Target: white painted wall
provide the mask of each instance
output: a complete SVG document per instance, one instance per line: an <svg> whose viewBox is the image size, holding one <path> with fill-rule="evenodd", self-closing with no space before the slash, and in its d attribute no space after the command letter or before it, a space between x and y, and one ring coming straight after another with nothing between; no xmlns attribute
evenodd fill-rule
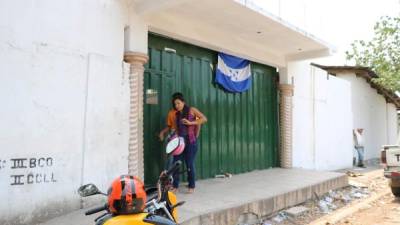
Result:
<svg viewBox="0 0 400 225"><path fill-rule="evenodd" d="M316 137L315 141L316 155L316 160L315 169L320 170L333 170L347 168L352 165L352 152L349 148L352 144L351 122L353 118L351 113L350 87L349 83L337 78L333 76L329 76L329 81L327 78L327 73L317 68L311 68L312 71L315 70L316 82L315 87L317 98L315 102L316 108Z"/></svg>
<svg viewBox="0 0 400 225"><path fill-rule="evenodd" d="M288 67L288 73L294 77L293 115L293 138L292 142L293 148L293 166L298 167L311 169L315 168L315 160L314 145L315 133L313 123L313 102L313 85L311 73L311 67L306 63L290 63Z"/></svg>
<svg viewBox="0 0 400 225"><path fill-rule="evenodd" d="M290 81L294 77L293 118L293 161L294 167L323 170L333 170L352 166L352 159L355 154L353 143L352 130L356 128L364 128L365 160L378 158L381 146L385 144L394 144L397 139L397 116L396 107L392 104L387 104L383 96L377 93L376 89L371 88L364 78L357 77L352 73L337 74L337 77L331 76L327 80L327 72L310 66L310 61L289 62L287 73Z"/></svg>
<svg viewBox="0 0 400 225"><path fill-rule="evenodd" d="M398 119L397 110L395 105L391 103L388 103L387 106L387 127L388 133L387 144L393 145L396 144L398 135Z"/></svg>
<svg viewBox="0 0 400 225"><path fill-rule="evenodd" d="M134 18L128 18L128 5L123 1L96 0L84 1L77 0L59 1L46 0L38 1L5 0L0 2L0 100L1 104L0 117L2 128L0 132L0 145L2 149L0 157L0 199L4 200L0 206L0 225L12 220L14 224L30 224L66 211L79 208L81 202L75 190L83 183L94 182L104 191L111 179L122 173L127 173L129 92L127 66L122 63L124 48L124 27L131 23L136 25L130 29L134 33L147 32L147 27L139 22L133 23ZM128 50L147 51L147 39L142 35L137 38L131 37L134 43L130 43ZM18 183L15 176L21 176Z"/></svg>
<svg viewBox="0 0 400 225"><path fill-rule="evenodd" d="M328 76L326 72L311 66L309 61L301 61L289 63L288 68L288 73L294 77L293 116L293 166L302 168L322 170L334 170L344 168L351 167L352 163L352 135L351 131L352 127L351 100L350 83L332 76Z"/></svg>
<svg viewBox="0 0 400 225"><path fill-rule="evenodd" d="M377 93L376 89L371 88L364 78L355 76L355 74L349 73L336 75L340 78L349 81L352 87L351 91L353 119L353 128L364 128L365 158L366 160L380 157L380 150L382 145L387 144L394 141L397 133L395 127L396 111L391 103L388 107L383 96Z"/></svg>

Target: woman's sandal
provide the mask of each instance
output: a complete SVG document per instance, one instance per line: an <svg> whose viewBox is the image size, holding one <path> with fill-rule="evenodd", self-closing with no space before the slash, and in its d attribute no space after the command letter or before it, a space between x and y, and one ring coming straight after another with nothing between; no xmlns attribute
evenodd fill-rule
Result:
<svg viewBox="0 0 400 225"><path fill-rule="evenodd" d="M190 194L194 193L194 190L196 189L192 188L188 188L188 194Z"/></svg>

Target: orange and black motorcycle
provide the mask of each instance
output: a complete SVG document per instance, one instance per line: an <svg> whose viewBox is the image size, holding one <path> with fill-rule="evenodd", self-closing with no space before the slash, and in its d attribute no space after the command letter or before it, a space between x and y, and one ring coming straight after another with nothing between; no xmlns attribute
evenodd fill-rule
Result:
<svg viewBox="0 0 400 225"><path fill-rule="evenodd" d="M87 184L82 186L78 189L78 193L83 197L101 194L108 197L108 202L102 206L91 209L85 212L85 216L104 211L106 212L95 219L95 225L147 225L151 224L156 225L178 225L177 219L178 215L177 207L185 202L177 202L177 198L175 194L169 190L172 184L172 174L180 169L181 161L177 161L168 171L163 171L159 177L156 187L144 189L143 183L136 177L125 175L114 180L107 194L100 192L98 188L93 184Z"/></svg>

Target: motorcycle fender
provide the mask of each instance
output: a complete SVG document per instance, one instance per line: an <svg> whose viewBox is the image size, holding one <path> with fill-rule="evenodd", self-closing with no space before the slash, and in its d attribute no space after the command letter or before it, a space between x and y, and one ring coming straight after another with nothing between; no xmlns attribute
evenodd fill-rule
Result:
<svg viewBox="0 0 400 225"><path fill-rule="evenodd" d="M172 205L172 206L177 204L177 198L175 194L173 192L169 191L168 191L168 200L170 205ZM177 208L174 208L172 211L172 215L176 222L178 219L178 212Z"/></svg>
<svg viewBox="0 0 400 225"><path fill-rule="evenodd" d="M103 216L99 217L96 221L95 225L103 225L109 220L113 218L112 214L106 214Z"/></svg>
<svg viewBox="0 0 400 225"><path fill-rule="evenodd" d="M148 214L146 213L137 213L139 214L121 215L115 216L107 220L103 225L149 225L152 223L148 223L144 221L148 216Z"/></svg>
<svg viewBox="0 0 400 225"><path fill-rule="evenodd" d="M144 222L146 222L146 224L163 225L176 225L178 224L164 217L156 215L149 215L148 217L144 219Z"/></svg>

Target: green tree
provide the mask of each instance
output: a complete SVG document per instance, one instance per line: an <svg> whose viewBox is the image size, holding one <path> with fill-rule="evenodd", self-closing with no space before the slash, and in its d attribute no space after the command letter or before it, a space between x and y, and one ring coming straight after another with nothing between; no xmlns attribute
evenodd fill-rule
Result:
<svg viewBox="0 0 400 225"><path fill-rule="evenodd" d="M351 45L351 50L346 52L346 58L349 60L354 60L357 66L361 66L370 67L379 77L372 80L376 83L392 91L400 91L400 17L390 17L386 16L381 18L374 26L374 36L371 41L356 40Z"/></svg>

